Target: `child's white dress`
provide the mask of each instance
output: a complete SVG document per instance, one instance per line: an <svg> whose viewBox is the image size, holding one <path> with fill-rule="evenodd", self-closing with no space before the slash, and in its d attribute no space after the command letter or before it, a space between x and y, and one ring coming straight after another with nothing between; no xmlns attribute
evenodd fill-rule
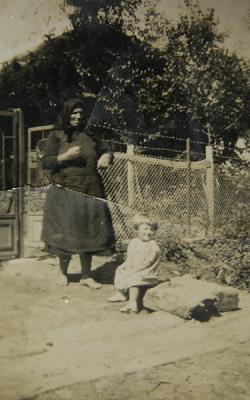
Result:
<svg viewBox="0 0 250 400"><path fill-rule="evenodd" d="M115 287L119 290L126 290L134 286L153 286L160 282L159 275L158 266L160 259L160 248L155 240L145 242L138 238L133 238L130 242L128 246L127 253L127 257L125 262L116 270L115 279Z"/></svg>

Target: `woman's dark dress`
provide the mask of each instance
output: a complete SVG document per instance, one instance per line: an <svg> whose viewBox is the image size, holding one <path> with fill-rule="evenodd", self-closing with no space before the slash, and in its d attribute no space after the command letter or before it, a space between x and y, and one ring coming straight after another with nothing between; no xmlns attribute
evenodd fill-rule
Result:
<svg viewBox="0 0 250 400"><path fill-rule="evenodd" d="M97 171L97 161L101 154L105 151L99 143L95 141L85 133L75 132L71 133L70 141L67 134L62 130L53 130L48 138L46 151L42 161L43 168L51 171L51 182L53 183L48 189L45 205L42 238L51 253L60 255L65 254L98 253L111 249L114 245L114 235L110 213L107 204L103 199L105 198L104 191L101 179ZM62 154L70 148L75 146L80 146L81 152L81 156L77 159L66 161L60 164L58 163L57 158L58 154Z"/></svg>

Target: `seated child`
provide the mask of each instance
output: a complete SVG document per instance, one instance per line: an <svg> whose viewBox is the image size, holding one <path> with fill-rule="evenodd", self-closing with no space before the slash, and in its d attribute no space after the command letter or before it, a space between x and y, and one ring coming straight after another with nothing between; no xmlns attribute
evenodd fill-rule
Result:
<svg viewBox="0 0 250 400"><path fill-rule="evenodd" d="M157 243L154 239L154 236L157 229L157 224L144 215L136 215L133 219L133 226L137 233L137 238L133 238L129 243L127 251L127 256L126 260L116 271L114 283L118 292L107 300L111 302L117 302L129 300L125 307L120 308L120 312L130 312L139 313L139 308L140 288L145 287L151 287L160 282L159 275L158 266L160 259L160 249Z"/></svg>

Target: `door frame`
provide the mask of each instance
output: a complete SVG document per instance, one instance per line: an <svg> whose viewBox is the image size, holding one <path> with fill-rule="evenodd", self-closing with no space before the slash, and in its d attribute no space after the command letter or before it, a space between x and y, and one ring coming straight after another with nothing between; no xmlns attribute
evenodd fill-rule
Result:
<svg viewBox="0 0 250 400"><path fill-rule="evenodd" d="M24 233L23 219L24 209L24 186L25 156L24 133L24 127L23 110L19 108L7 111L1 110L0 113L0 117L8 117L12 118L13 155L14 163L14 172L15 176L13 181L14 185L13 189L14 193L14 198L16 203L15 212L12 214L2 214L0 218L2 225L9 229L11 234L13 235L13 244L11 250L0 251L0 259L16 258L23 257L24 251L24 243L23 245Z"/></svg>

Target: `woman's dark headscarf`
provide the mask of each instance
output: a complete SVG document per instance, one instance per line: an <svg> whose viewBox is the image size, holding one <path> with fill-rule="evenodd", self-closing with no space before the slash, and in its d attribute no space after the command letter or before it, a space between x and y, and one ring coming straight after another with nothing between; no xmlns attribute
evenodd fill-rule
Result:
<svg viewBox="0 0 250 400"><path fill-rule="evenodd" d="M84 99L76 98L72 98L66 101L65 101L62 112L61 113L58 118L56 125L59 129L63 129L67 132L71 130L70 119L71 114L73 110L79 107L82 108L83 112L83 126L80 128L84 129L91 114L94 105L94 101L93 97L88 96L90 97L85 97Z"/></svg>

